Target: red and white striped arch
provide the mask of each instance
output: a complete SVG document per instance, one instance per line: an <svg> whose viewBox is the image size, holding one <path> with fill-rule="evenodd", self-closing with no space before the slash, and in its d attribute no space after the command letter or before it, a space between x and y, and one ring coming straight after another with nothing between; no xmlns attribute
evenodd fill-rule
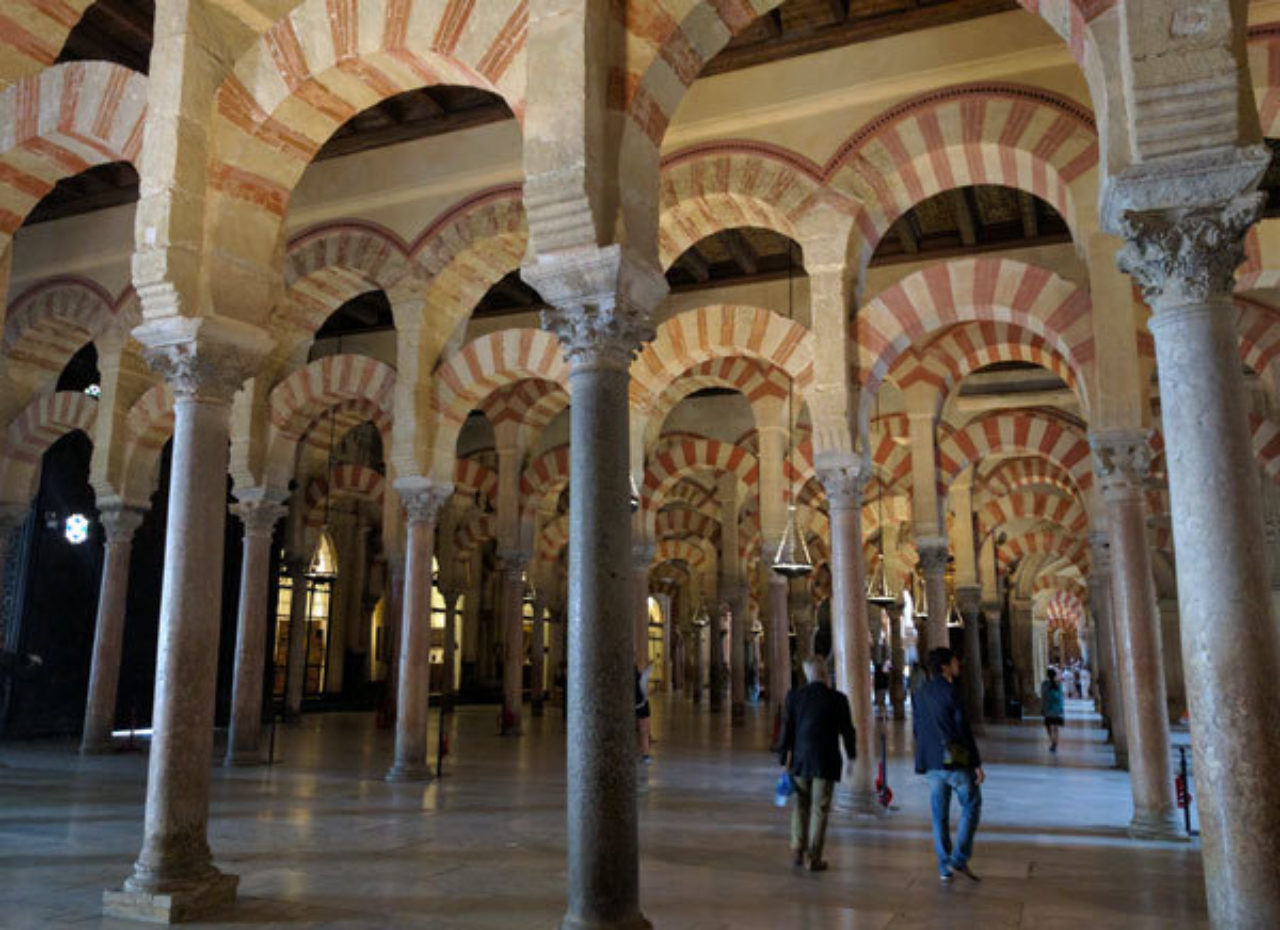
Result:
<svg viewBox="0 0 1280 930"><path fill-rule="evenodd" d="M707 237L727 229L749 227L768 229L798 241L797 222L812 204L823 185L819 167L791 152L765 143L735 142L695 146L663 158L659 191L661 217L659 229L659 260L665 270L690 247Z"/></svg>
<svg viewBox="0 0 1280 930"><path fill-rule="evenodd" d="M655 532L658 539L670 537L683 538L691 536L707 539L717 546L720 538L721 528L719 520L687 507L665 507L658 512L655 525Z"/></svg>
<svg viewBox="0 0 1280 930"><path fill-rule="evenodd" d="M382 362L367 356L351 354L340 354L320 358L293 372L277 384L268 395L268 409L270 422L282 435L297 440L319 415L336 406L352 402L367 401L389 418L391 414L391 398L396 377L394 369Z"/></svg>
<svg viewBox="0 0 1280 930"><path fill-rule="evenodd" d="M455 543L460 554L469 552L496 536L496 521L493 515L483 513L473 508L459 524L455 533Z"/></svg>
<svg viewBox="0 0 1280 930"><path fill-rule="evenodd" d="M1078 104L1038 87L992 82L940 88L896 105L870 122L838 149L825 173L835 189L864 205L857 218L859 241L856 250L864 266L891 225L910 208L936 194L962 186L984 184L999 185L1029 192L1053 206L1075 234L1079 231L1082 213L1091 210L1099 151L1098 138L1091 114Z"/></svg>
<svg viewBox="0 0 1280 930"><path fill-rule="evenodd" d="M100 284L89 279L73 276L61 276L37 283L23 292L10 304L4 321L3 352L6 360L43 373L46 380L56 378L75 353L118 323L116 302Z"/></svg>
<svg viewBox="0 0 1280 930"><path fill-rule="evenodd" d="M950 327L931 340L913 347L900 357L888 374L888 379L905 391L921 383L934 389L937 400L936 413L940 412L950 394L966 376L988 365L1005 362L1022 362L1041 366L1059 377L1083 400L1083 394L1075 372L1048 340L1016 324L984 321Z"/></svg>
<svg viewBox="0 0 1280 930"><path fill-rule="evenodd" d="M323 521L326 498L347 498L370 504L381 512L385 497L385 482L383 476L373 468L353 463L342 463L333 467L327 475L317 475L308 483L304 493L303 504L306 523L311 526L319 526Z"/></svg>
<svg viewBox="0 0 1280 930"><path fill-rule="evenodd" d="M93 0L7 0L0 15L0 89L26 75L35 74L53 63L58 57L67 37Z"/></svg>
<svg viewBox="0 0 1280 930"><path fill-rule="evenodd" d="M69 433L80 430L93 440L98 412L98 402L81 392L61 391L41 395L32 400L6 427L3 443L3 466L0 472L0 499L8 503L27 503L36 493L41 458L51 445Z"/></svg>
<svg viewBox="0 0 1280 930"><path fill-rule="evenodd" d="M498 478L494 471L473 458L459 458L456 463L454 473L454 494L463 494L469 497L473 497L478 494L491 503L496 503L498 490Z"/></svg>
<svg viewBox="0 0 1280 930"><path fill-rule="evenodd" d="M408 257L406 245L392 232L374 223L343 221L313 227L291 238L287 246L284 267L286 295L273 317L308 334L314 334L331 314L352 298L371 290L381 290L391 295L408 280L422 281L421 272Z"/></svg>
<svg viewBox="0 0 1280 930"><path fill-rule="evenodd" d="M656 547L653 564L675 561L683 561L693 570L699 570L707 566L711 559L710 542L706 540L668 538L659 540Z"/></svg>
<svg viewBox="0 0 1280 930"><path fill-rule="evenodd" d="M862 382L862 423L868 419L880 385L899 358L934 335L960 323L983 322L1015 324L1044 339L1069 364L1082 388L1091 383L1094 348L1090 318L1091 302L1088 292L1044 268L1009 259L995 258L967 258L933 264L913 273L872 299L857 315L857 338ZM1089 410L1089 391L1085 388L1081 406Z"/></svg>
<svg viewBox="0 0 1280 930"><path fill-rule="evenodd" d="M514 423L524 428L527 447L558 413L567 408L570 399L567 391L559 383L538 379L524 379L498 389L484 398L479 408L495 428L502 423Z"/></svg>
<svg viewBox="0 0 1280 930"><path fill-rule="evenodd" d="M1057 525L1067 532L1076 535L1087 533L1088 527L1088 515L1074 495L1068 496L1040 491L1020 491L992 500L980 509L978 516L983 537L999 527L1017 520L1046 521Z"/></svg>
<svg viewBox="0 0 1280 930"><path fill-rule="evenodd" d="M888 493L897 493L909 491L911 483L911 462L908 438L908 424L906 414L885 414L873 419L869 426L870 454L875 475L881 487Z"/></svg>
<svg viewBox="0 0 1280 930"><path fill-rule="evenodd" d="M986 496L998 499L1020 491L1046 489L1053 489L1072 496L1077 496L1081 493L1072 475L1058 464L1038 456L1026 456L1005 459L998 462L978 481Z"/></svg>
<svg viewBox="0 0 1280 930"><path fill-rule="evenodd" d="M386 99L415 88L447 84L476 87L502 96L519 119L524 114L524 55L528 18L528 0L385 0L303 0L251 44L216 92L209 175L212 240L220 244L219 259L231 266L267 268L294 187L320 147L350 117Z"/></svg>
<svg viewBox="0 0 1280 930"><path fill-rule="evenodd" d="M1087 597L1087 587L1080 579L1065 575L1041 574L1034 582L1032 586L1032 594L1062 590L1072 593L1083 604Z"/></svg>
<svg viewBox="0 0 1280 930"><path fill-rule="evenodd" d="M1088 545L1086 539L1056 532L1036 530L1013 537L998 547L998 561L1001 568L1007 569L1015 563L1024 561L1031 555L1048 556L1066 561L1077 567L1082 575L1086 575L1088 568Z"/></svg>
<svg viewBox="0 0 1280 930"><path fill-rule="evenodd" d="M1272 420L1254 415L1250 415L1249 420L1250 424L1253 449L1260 462L1273 481L1280 482L1280 425Z"/></svg>
<svg viewBox="0 0 1280 930"><path fill-rule="evenodd" d="M806 328L771 311L761 308L731 305L715 305L685 312L668 319L658 327L655 339L647 345L632 365L631 399L633 404L650 410L669 386L692 368L713 360L731 357L747 357L778 368L795 382L797 391L803 396L813 380L814 337Z"/></svg>
<svg viewBox="0 0 1280 930"><path fill-rule="evenodd" d="M167 383L161 382L150 387L135 401L126 414L124 435L125 449L123 469L123 494L126 500L146 501L154 490L158 480L159 458L164 445L174 433L174 395Z"/></svg>
<svg viewBox="0 0 1280 930"><path fill-rule="evenodd" d="M570 523L568 513L558 515L544 524L539 531L537 548L540 558L551 563L558 559L562 551L567 547L569 540Z"/></svg>
<svg viewBox="0 0 1280 930"><path fill-rule="evenodd" d="M502 185L475 193L449 208L432 222L409 247L412 256L428 278L423 303L431 309L430 328L447 338L468 317L490 288L510 272L518 268L527 249L528 233L519 185Z"/></svg>
<svg viewBox="0 0 1280 930"><path fill-rule="evenodd" d="M641 494L647 532L652 535L657 510L667 501L668 492L690 474L709 471L716 474L733 474L746 489L754 488L758 479L758 463L756 458L738 446L712 439L683 437L675 439L664 439L649 458Z"/></svg>
<svg viewBox="0 0 1280 930"><path fill-rule="evenodd" d="M137 165L142 143L147 90L147 77L116 64L95 61L60 64L23 78L0 92L0 254L6 249L9 237L21 226L30 210L61 180L101 164L124 161Z"/></svg>
<svg viewBox="0 0 1280 930"><path fill-rule="evenodd" d="M524 470L520 478L519 493L522 512L529 517L537 511L550 495L560 493L570 479L570 446L566 443L545 451L531 462Z"/></svg>
<svg viewBox="0 0 1280 930"><path fill-rule="evenodd" d="M1056 625L1079 629L1083 621L1085 614L1084 608L1080 598L1072 591L1063 588L1059 588L1050 594L1044 606L1044 616L1052 625Z"/></svg>
<svg viewBox="0 0 1280 930"><path fill-rule="evenodd" d="M1068 474L1081 494L1087 494L1093 484L1091 451L1083 431L1074 423L1047 410L1036 409L1021 411L995 411L975 418L962 429L952 431L940 438L938 445L939 472L948 483L970 465L995 457L1031 455L1046 459Z"/></svg>

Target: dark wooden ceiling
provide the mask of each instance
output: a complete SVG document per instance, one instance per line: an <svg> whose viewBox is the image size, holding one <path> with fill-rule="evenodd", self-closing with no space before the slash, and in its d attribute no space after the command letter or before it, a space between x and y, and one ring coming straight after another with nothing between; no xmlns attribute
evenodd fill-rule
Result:
<svg viewBox="0 0 1280 930"><path fill-rule="evenodd" d="M61 62L88 60L114 61L141 73L148 73L155 8L154 0L96 0L86 11L70 33L57 60Z"/></svg>

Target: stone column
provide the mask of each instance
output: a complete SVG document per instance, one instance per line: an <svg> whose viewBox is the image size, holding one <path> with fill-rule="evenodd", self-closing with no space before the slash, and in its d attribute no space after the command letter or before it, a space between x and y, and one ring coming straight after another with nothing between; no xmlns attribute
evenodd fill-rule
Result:
<svg viewBox="0 0 1280 930"><path fill-rule="evenodd" d="M394 485L403 502L406 515L406 547L400 635L394 763L385 777L389 781L427 781L431 776L427 758L427 746L430 661L432 569L436 520L452 493L452 486L420 477L397 478Z"/></svg>
<svg viewBox="0 0 1280 930"><path fill-rule="evenodd" d="M85 719L80 750L83 755L111 751L128 587L129 568L133 536L143 517L141 511L118 504L104 505L100 515L106 538Z"/></svg>
<svg viewBox="0 0 1280 930"><path fill-rule="evenodd" d="M902 623L903 605L899 603L886 608L890 621L890 655L891 659L890 686L889 696L894 720L905 720L905 688L904 684L905 652L902 634Z"/></svg>
<svg viewBox="0 0 1280 930"><path fill-rule="evenodd" d="M723 709L725 685L723 663L724 608L722 603L717 602L714 609L709 610L710 621L706 629L707 643L707 671L709 710L713 713L720 713Z"/></svg>
<svg viewBox="0 0 1280 930"><path fill-rule="evenodd" d="M696 622L692 624L689 639L691 646L692 685L690 692L694 704L701 704L702 696L707 683L707 670L704 658L706 651L704 644L705 630Z"/></svg>
<svg viewBox="0 0 1280 930"><path fill-rule="evenodd" d="M786 577L774 572L767 567L777 547L766 547L761 564L762 570L767 572L768 624L766 635L768 639L769 702L772 713L775 717L782 712L786 695L791 686L791 670L789 640L788 581Z"/></svg>
<svg viewBox="0 0 1280 930"><path fill-rule="evenodd" d="M987 666L989 671L993 705L992 720L1003 720L1005 716L1006 700L1006 687L1004 673L1004 656L1002 622L1002 604L998 600L983 602L980 607L986 622L987 634Z"/></svg>
<svg viewBox="0 0 1280 930"><path fill-rule="evenodd" d="M1270 158L1265 148L1258 147L1189 164L1190 179L1134 170L1132 176L1112 179L1108 200L1136 210L1123 212L1120 223L1128 243L1120 255L1121 267L1135 277L1154 312L1149 325L1155 339L1176 552L1182 643L1186 665L1209 912L1214 928L1280 927L1280 808L1273 783L1280 766L1280 698L1280 630L1269 608L1270 589L1258 478L1250 440L1232 299L1235 269L1244 258L1243 235L1261 213L1262 194L1236 195L1255 186ZM1207 205L1163 210L1164 202L1185 202L1194 195Z"/></svg>
<svg viewBox="0 0 1280 930"><path fill-rule="evenodd" d="M1117 768L1124 770L1129 769L1127 731L1118 674L1117 650L1113 620L1111 570L1111 549L1107 532L1093 530L1089 535L1091 554L1091 568L1088 583L1090 604L1098 631L1098 663L1094 672L1102 702L1102 710L1108 722Z"/></svg>
<svg viewBox="0 0 1280 930"><path fill-rule="evenodd" d="M964 640L963 679L966 710L970 721L976 726L984 719L984 693L981 656L980 618L981 588L976 586L963 586L956 589L957 606L964 623Z"/></svg>
<svg viewBox="0 0 1280 930"><path fill-rule="evenodd" d="M369 554L369 540L372 529L361 515L356 530L353 563L353 574L349 602L349 619L347 627L347 650L352 656L352 670L367 670L358 676L356 684L363 685L368 679L370 636L370 622L366 612L366 600L368 584Z"/></svg>
<svg viewBox="0 0 1280 930"><path fill-rule="evenodd" d="M1148 471L1150 453L1145 434L1134 432L1095 433L1091 439L1109 533L1112 562L1112 598L1121 683L1128 735L1130 779L1135 808L1130 833L1143 838L1166 838L1182 836L1173 794L1169 732L1160 625L1146 533L1143 483Z"/></svg>
<svg viewBox="0 0 1280 930"><path fill-rule="evenodd" d="M922 660L927 651L935 648L949 647L950 639L947 624L948 605L945 576L949 553L947 540L937 537L918 537L917 542L918 555L924 576L928 613L925 650L921 652Z"/></svg>
<svg viewBox="0 0 1280 930"><path fill-rule="evenodd" d="M291 581L290 624L287 645L287 657L284 714L285 721L296 722L300 718L303 700L306 668L307 630L307 560L300 556L292 555L286 558L286 570Z"/></svg>
<svg viewBox="0 0 1280 930"><path fill-rule="evenodd" d="M271 543L275 525L287 512L281 501L269 498L256 498L238 503L233 509L243 522L243 544L232 702L225 762L229 766L258 764L262 762L259 749L267 642L270 578Z"/></svg>
<svg viewBox="0 0 1280 930"><path fill-rule="evenodd" d="M457 602L460 594L454 590L442 591L445 607L445 622L443 655L444 679L441 683L442 694L451 695L457 690L458 684L456 679L457 649L456 641L457 629Z"/></svg>
<svg viewBox="0 0 1280 930"><path fill-rule="evenodd" d="M650 926L640 913L634 697L635 644L630 573L631 524L629 476L629 365L642 340L652 337L651 312L667 289L662 273L616 245L599 250L539 259L522 270L525 278L557 309L543 312L543 324L558 335L570 367L571 419L570 545L568 595L570 642L567 784L568 906L561 925L566 930L636 930Z"/></svg>
<svg viewBox="0 0 1280 930"><path fill-rule="evenodd" d="M220 617L231 397L270 347L270 342L258 328L218 318L191 319L174 316L153 320L134 330L150 364L164 375L175 395L168 517L161 600L154 704L142 850L122 890L104 892L104 911L108 916L168 921L190 919L231 903L238 879L215 869L207 840L216 665Z"/></svg>
<svg viewBox="0 0 1280 930"><path fill-rule="evenodd" d="M876 751L874 718L872 705L865 572L863 561L861 522L862 491L868 477L868 464L858 461L839 467L824 466L818 471L829 502L831 550L831 622L837 687L846 693L850 701L858 745L852 776L839 782L838 804L842 807L861 813L877 814L883 812L875 797L874 776Z"/></svg>
<svg viewBox="0 0 1280 930"><path fill-rule="evenodd" d="M634 602L634 629L636 662L638 668L644 668L649 662L648 639L649 611L649 573L655 553L655 546L641 544L633 547L632 556L633 573L632 579Z"/></svg>
<svg viewBox="0 0 1280 930"><path fill-rule="evenodd" d="M520 735L523 695L524 645L523 638L523 604L525 589L525 574L528 563L528 554L518 551L506 551L499 554L501 578L501 611L504 647L503 658L503 698L501 735Z"/></svg>
<svg viewBox="0 0 1280 930"><path fill-rule="evenodd" d="M796 659L801 663L813 655L812 642L814 630L813 599L811 592L801 583L790 587L789 603L796 635Z"/></svg>

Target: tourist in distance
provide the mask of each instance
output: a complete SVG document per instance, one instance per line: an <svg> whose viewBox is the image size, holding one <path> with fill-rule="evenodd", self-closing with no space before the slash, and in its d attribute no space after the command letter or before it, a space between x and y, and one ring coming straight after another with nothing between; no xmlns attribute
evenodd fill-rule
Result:
<svg viewBox="0 0 1280 930"><path fill-rule="evenodd" d="M841 741L850 767L856 755L856 738L847 695L829 686L826 660L820 656L811 656L802 663L807 684L787 694L779 743L780 763L789 771L795 787L795 803L792 811L790 845L795 866L804 866L807 858L809 871L820 872L828 867L822 856L827 822L834 786L841 778Z"/></svg>
<svg viewBox="0 0 1280 930"><path fill-rule="evenodd" d="M642 670L636 669L636 705L638 748L641 761L647 764L652 761L650 749L651 741L651 706L649 701L648 692L650 679L653 669L652 662Z"/></svg>
<svg viewBox="0 0 1280 930"><path fill-rule="evenodd" d="M936 648L928 654L929 678L913 696L913 728L915 739L915 765L917 773L926 775L930 785L933 834L940 879L949 884L954 873L959 873L974 881L980 881L969 867L975 835L980 819L982 800L980 787L985 778L978 749L954 681L960 676L960 661L949 648ZM950 804L953 791L960 805L961 817L954 846L950 830Z"/></svg>
<svg viewBox="0 0 1280 930"><path fill-rule="evenodd" d="M1044 724L1050 740L1050 752L1057 752L1060 728L1064 725L1064 697L1063 688L1057 679L1057 672L1052 668L1048 668L1046 680L1041 685L1040 694Z"/></svg>

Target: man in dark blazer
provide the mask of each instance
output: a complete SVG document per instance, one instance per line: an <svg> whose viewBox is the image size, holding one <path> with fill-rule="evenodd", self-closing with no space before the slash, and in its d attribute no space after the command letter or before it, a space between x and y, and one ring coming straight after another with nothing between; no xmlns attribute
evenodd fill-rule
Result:
<svg viewBox="0 0 1280 930"><path fill-rule="evenodd" d="M913 727L915 739L915 768L917 773L926 775L930 785L934 843L940 878L945 883L951 882L953 873L960 873L974 881L979 880L968 865L981 812L982 798L980 787L984 780L980 754L955 685L960 672L960 661L947 647L930 650L928 658L930 677L913 696ZM955 792L962 813L954 847L951 839L949 819L951 795Z"/></svg>
<svg viewBox="0 0 1280 930"><path fill-rule="evenodd" d="M851 764L856 755L856 739L847 696L827 685L827 667L824 658L814 656L803 662L807 685L787 693L779 749L781 764L789 770L795 789L796 800L791 817L791 845L795 866L803 866L807 854L809 870L816 872L825 870L827 865L822 856L827 821L834 785L841 777L840 741Z"/></svg>

